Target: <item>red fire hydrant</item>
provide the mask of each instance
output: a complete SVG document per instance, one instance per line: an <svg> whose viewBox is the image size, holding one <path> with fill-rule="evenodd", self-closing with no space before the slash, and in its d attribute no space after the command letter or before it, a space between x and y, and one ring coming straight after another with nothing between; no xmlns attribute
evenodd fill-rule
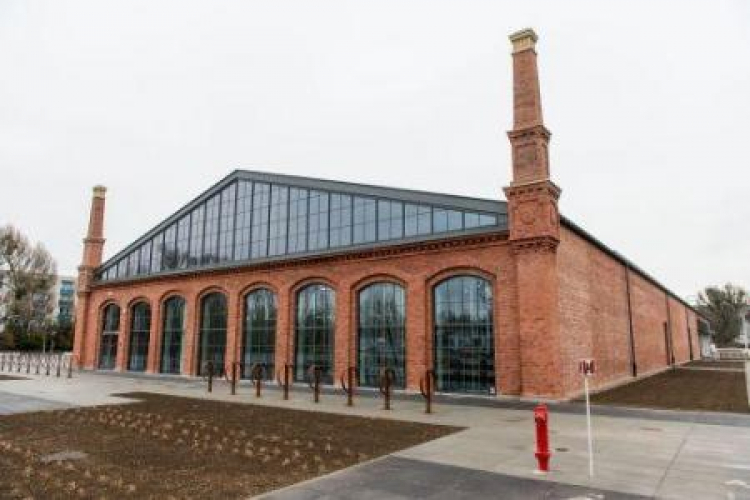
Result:
<svg viewBox="0 0 750 500"><path fill-rule="evenodd" d="M538 461L538 470L544 472L549 472L549 463L550 457L548 427L548 410L545 404L539 404L534 410L534 417L536 429L536 451L535 455Z"/></svg>

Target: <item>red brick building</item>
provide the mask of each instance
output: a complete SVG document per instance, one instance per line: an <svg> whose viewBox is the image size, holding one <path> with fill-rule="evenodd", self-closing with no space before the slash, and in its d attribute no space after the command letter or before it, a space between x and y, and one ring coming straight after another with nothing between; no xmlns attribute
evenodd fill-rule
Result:
<svg viewBox="0 0 750 500"><path fill-rule="evenodd" d="M558 213L559 188L551 179L548 158L549 132L543 123L534 32L525 30L510 36L513 46L514 127L508 134L512 147L512 183L505 190L507 202L244 171L233 172L109 260L102 263L105 188L95 187L80 274L74 351L85 368L197 375L211 359L221 366L237 361L263 364L269 377L285 364L293 364L295 380L303 380L310 365L320 366L328 383L350 366L356 366L362 385L376 385L380 368L394 368L397 386L415 390L427 369L434 369L439 391L565 398L579 392L578 359L595 358L598 364L595 387L615 384L690 360L698 347L696 315L690 306L621 256Z"/></svg>

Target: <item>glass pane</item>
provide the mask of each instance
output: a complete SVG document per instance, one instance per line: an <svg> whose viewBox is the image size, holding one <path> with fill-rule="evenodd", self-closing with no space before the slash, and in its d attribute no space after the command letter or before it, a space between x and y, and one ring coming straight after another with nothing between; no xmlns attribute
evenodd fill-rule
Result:
<svg viewBox="0 0 750 500"><path fill-rule="evenodd" d="M268 256L268 238L269 222L270 200L270 186L267 184L255 183L254 186L251 237L252 239L251 248L251 257L255 258Z"/></svg>
<svg viewBox="0 0 750 500"><path fill-rule="evenodd" d="M190 254L189 255L190 237L190 216L189 214L182 217L177 224L176 247L176 251L177 267L184 268L188 265Z"/></svg>
<svg viewBox="0 0 750 500"><path fill-rule="evenodd" d="M252 183L247 181L240 181L238 185L237 203L236 224L234 246L234 260L244 260L249 258L250 254L250 240L252 217Z"/></svg>
<svg viewBox="0 0 750 500"><path fill-rule="evenodd" d="M181 373L182 357L182 349L184 330L184 314L185 304L184 300L179 297L172 297L165 302L164 307L163 330L160 372L164 373L177 374Z"/></svg>
<svg viewBox="0 0 750 500"><path fill-rule="evenodd" d="M176 269L179 260L178 257L175 238L177 233L177 228L176 224L172 224L166 229L164 234L163 255L162 254L163 269L166 270Z"/></svg>
<svg viewBox="0 0 750 500"><path fill-rule="evenodd" d="M269 255L282 255L286 253L287 247L287 226L288 190L286 187L273 185L271 192L270 220L269 239Z"/></svg>
<svg viewBox="0 0 750 500"><path fill-rule="evenodd" d="M111 370L115 368L117 353L119 331L120 309L116 304L111 304L106 306L103 312L101 337L100 343L99 369Z"/></svg>
<svg viewBox="0 0 750 500"><path fill-rule="evenodd" d="M331 194L330 227L330 247L346 246L351 244L352 232L352 200L350 195Z"/></svg>
<svg viewBox="0 0 750 500"><path fill-rule="evenodd" d="M190 227L190 243L188 265L192 267L200 264L203 253L203 234L205 222L205 205L201 205L192 211Z"/></svg>
<svg viewBox="0 0 750 500"><path fill-rule="evenodd" d="M229 261L233 259L233 241L235 217L236 189L238 184L232 183L221 192L221 200L219 226L219 236L218 259L219 262Z"/></svg>
<svg viewBox="0 0 750 500"><path fill-rule="evenodd" d="M307 371L311 365L319 366L322 370L322 379L324 383L332 383L333 379L334 327L335 296L333 290L325 285L319 284L314 284L306 287L299 292L297 298L297 307L295 353L295 380L300 381L307 380Z"/></svg>
<svg viewBox="0 0 750 500"><path fill-rule="evenodd" d="M377 218L376 207L376 201L372 199L354 197L353 228L353 242L356 244L375 241L377 228L376 223Z"/></svg>
<svg viewBox="0 0 750 500"><path fill-rule="evenodd" d="M213 293L203 298L201 305L201 318L198 374L202 375L206 369L206 362L210 361L214 362L214 370L216 374L223 374L224 368L226 345L227 311L226 299L223 294Z"/></svg>
<svg viewBox="0 0 750 500"><path fill-rule="evenodd" d="M133 371L145 371L147 362L148 354L150 326L151 315L150 314L150 307L145 303L138 303L132 309L131 326L129 344L128 370Z"/></svg>
<svg viewBox="0 0 750 500"><path fill-rule="evenodd" d="M492 290L489 281L473 276L457 276L440 283L434 290L434 354L435 358L434 363L438 390L448 392L486 392L495 385L494 355L494 336L492 310Z"/></svg>
<svg viewBox="0 0 750 500"><path fill-rule="evenodd" d="M307 227L308 205L308 192L304 189L291 188L289 195L289 234L288 249L289 253L304 252L307 248Z"/></svg>
<svg viewBox="0 0 750 500"><path fill-rule="evenodd" d="M277 311L275 295L270 290L260 289L247 294L245 298L245 308L243 354L242 359L244 366L242 377L247 378L252 375L251 369L253 364L261 364L264 368L264 375L267 380L273 380L275 373L275 340Z"/></svg>
<svg viewBox="0 0 750 500"><path fill-rule="evenodd" d="M361 385L372 387L379 387L380 369L389 368L394 370L396 375L395 386L405 388L405 300L403 287L389 283L378 283L368 286L359 293L358 333L358 369Z"/></svg>
<svg viewBox="0 0 750 500"><path fill-rule="evenodd" d="M218 262L218 247L220 204L220 194L216 194L206 202L205 215L205 223L203 249L200 260L201 265L211 264Z"/></svg>
<svg viewBox="0 0 750 500"><path fill-rule="evenodd" d="M329 198L328 193L317 191L310 191L309 208L309 250L316 250L328 248L328 228L329 206Z"/></svg>

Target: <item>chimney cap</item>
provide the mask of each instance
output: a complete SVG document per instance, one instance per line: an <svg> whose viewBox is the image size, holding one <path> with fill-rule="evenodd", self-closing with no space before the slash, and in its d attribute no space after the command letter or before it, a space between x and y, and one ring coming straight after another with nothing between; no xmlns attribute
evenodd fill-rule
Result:
<svg viewBox="0 0 750 500"><path fill-rule="evenodd" d="M521 51L535 48L535 44L538 39L538 36L532 28L527 28L513 33L508 36L513 45L513 53L521 52Z"/></svg>
<svg viewBox="0 0 750 500"><path fill-rule="evenodd" d="M93 187L93 196L96 197L104 198L105 196L106 191L106 187L102 185L97 185Z"/></svg>

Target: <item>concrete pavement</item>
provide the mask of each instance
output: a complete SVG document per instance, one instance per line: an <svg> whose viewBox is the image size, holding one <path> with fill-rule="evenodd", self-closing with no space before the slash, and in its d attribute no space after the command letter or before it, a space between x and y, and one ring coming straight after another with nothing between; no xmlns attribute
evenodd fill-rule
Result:
<svg viewBox="0 0 750 500"><path fill-rule="evenodd" d="M441 467L454 467L464 478L500 476L487 480L494 484L507 484L510 492L517 484L546 483L536 487L543 491L551 485L581 486L588 491L603 492L610 499L613 492L662 498L750 499L750 418L743 416L727 416L731 425L704 424L696 417L681 422L679 412L651 412L640 409L640 417L626 411L616 415L602 415L595 409L593 419L596 464L594 479L588 477L584 418L569 408L552 406L551 425L553 453L551 473L542 478L534 473L534 428L531 412L526 408L507 408L494 405L474 406L455 404L438 404L433 415L423 414L423 403L410 398L394 400L392 411L384 411L380 400L373 397L359 397L354 408L345 407L343 395L324 394L319 405L312 403L308 389L294 390L291 401L283 401L277 391L266 391L261 399L256 399L248 385L241 385L238 396L230 396L226 383L218 381L212 394L207 394L203 382L193 380L114 376L80 373L72 379L31 376L30 380L0 382L0 402L12 395L71 405L113 404L128 400L111 394L142 391L336 413L398 419L466 427L464 431L396 453L392 456L416 467L414 474L433 474L437 481L443 474ZM409 477L396 476L394 482L410 483ZM465 482L445 487L470 489ZM313 492L325 486L313 486ZM329 481L328 476L316 481Z"/></svg>

